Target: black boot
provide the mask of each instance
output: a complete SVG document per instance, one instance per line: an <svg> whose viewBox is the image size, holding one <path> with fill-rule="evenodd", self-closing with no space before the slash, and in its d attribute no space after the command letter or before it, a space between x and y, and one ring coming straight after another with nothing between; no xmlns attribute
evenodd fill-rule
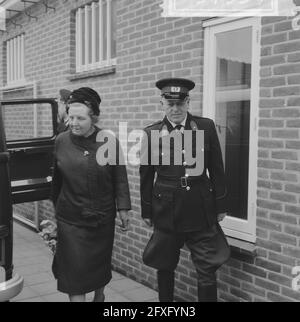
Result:
<svg viewBox="0 0 300 322"><path fill-rule="evenodd" d="M159 301L162 302L173 302L174 296L174 271L166 271L158 270L157 273L158 288L159 294Z"/></svg>
<svg viewBox="0 0 300 322"><path fill-rule="evenodd" d="M198 301L201 302L217 302L217 284L215 283L211 283L213 284L198 284Z"/></svg>

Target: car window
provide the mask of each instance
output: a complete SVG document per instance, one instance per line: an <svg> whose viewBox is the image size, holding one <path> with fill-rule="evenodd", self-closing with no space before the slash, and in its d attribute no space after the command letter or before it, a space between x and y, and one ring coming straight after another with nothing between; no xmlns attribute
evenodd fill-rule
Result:
<svg viewBox="0 0 300 322"><path fill-rule="evenodd" d="M3 118L6 137L7 142L14 141L30 139L35 139L48 138L53 137L54 133L52 108L50 103L45 103L31 104L27 104L5 105L3 107Z"/></svg>

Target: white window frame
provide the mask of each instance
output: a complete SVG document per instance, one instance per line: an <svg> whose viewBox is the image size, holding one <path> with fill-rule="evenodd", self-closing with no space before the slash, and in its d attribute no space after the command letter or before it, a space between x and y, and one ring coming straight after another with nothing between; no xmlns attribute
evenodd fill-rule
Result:
<svg viewBox="0 0 300 322"><path fill-rule="evenodd" d="M81 72L88 71L104 67L112 66L116 65L116 58L112 57L111 50L113 30L111 18L112 2L117 0L98 0L97 2L93 2L83 7L77 9L75 17L76 19L76 72ZM86 18L83 25L82 16L83 11L86 17L91 10L92 28L92 62L88 63L88 58L90 55L88 43L89 41L88 22ZM107 43L107 51L106 55L107 59L104 60L103 44L104 32L101 21L103 20L104 15L106 15L107 21L106 31ZM99 37L99 59L96 61L96 37ZM82 47L84 47L85 53L85 61L82 63ZM82 38L82 31L84 27L85 36ZM106 1L106 12L104 12L104 4ZM97 22L99 19L99 28L97 28ZM98 16L96 10L99 6Z"/></svg>
<svg viewBox="0 0 300 322"><path fill-rule="evenodd" d="M26 35L22 34L6 41L6 64L7 82L7 86L17 86L25 82L25 63L24 65L25 60L24 55L25 57L24 42L25 36Z"/></svg>
<svg viewBox="0 0 300 322"><path fill-rule="evenodd" d="M248 192L248 220L243 220L238 218L227 216L222 222L222 227L226 235L235 238L244 240L250 242L256 242L256 236L257 186L258 138L258 129L257 122L259 115L259 79L260 57L260 40L261 20L257 17L251 18L226 20L221 23L209 23L205 29L204 56L204 83L203 106L203 115L215 120L216 106L216 93L215 89L216 85L216 34L246 27L252 27L252 59L251 76L250 113L249 155Z"/></svg>

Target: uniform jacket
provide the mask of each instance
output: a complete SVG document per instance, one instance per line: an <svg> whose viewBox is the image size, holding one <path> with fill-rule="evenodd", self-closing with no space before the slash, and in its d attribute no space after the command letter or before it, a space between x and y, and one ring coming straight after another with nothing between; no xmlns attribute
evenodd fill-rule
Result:
<svg viewBox="0 0 300 322"><path fill-rule="evenodd" d="M115 218L116 210L127 210L131 209L131 205L126 168L122 165L99 165L96 160L96 155L98 148L104 143L96 142L97 133L102 130L97 129L91 136L87 138L75 136L69 131L62 133L56 138L55 147L54 169L52 185L52 199L55 206L57 218L69 223L82 226L93 226L113 220Z"/></svg>
<svg viewBox="0 0 300 322"><path fill-rule="evenodd" d="M151 153L157 153L161 154L161 139L158 146L154 147L150 143L151 131L158 130L163 134L167 130L167 134L173 130L172 126L165 116L163 120L153 124L144 129L148 137L147 148L142 147L142 151L148 151L148 165L140 165L141 214L143 218L151 218L156 228L163 230L181 231L185 232L190 231L199 231L215 224L217 220L217 214L227 212L226 189L224 169L220 146L214 123L211 119L194 116L188 113L184 130L204 130L204 147L196 147L195 135L193 137L192 146L193 152L197 148L204 149L204 159L203 172L196 176L191 176L182 182L182 177L185 177L188 166L183 163L175 166L172 157L170 165L162 165L161 162L157 165L150 165ZM171 157L174 153L174 145L171 144L170 150ZM182 152L185 153L185 147L183 146Z"/></svg>

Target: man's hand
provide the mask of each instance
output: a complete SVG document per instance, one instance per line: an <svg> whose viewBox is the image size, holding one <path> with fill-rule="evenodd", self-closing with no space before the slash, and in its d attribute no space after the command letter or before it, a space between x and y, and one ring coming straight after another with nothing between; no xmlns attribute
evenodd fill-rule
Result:
<svg viewBox="0 0 300 322"><path fill-rule="evenodd" d="M152 227L153 225L153 223L151 219L149 218L143 218L143 219L147 226Z"/></svg>
<svg viewBox="0 0 300 322"><path fill-rule="evenodd" d="M217 221L220 222L226 217L227 213L221 213L217 215Z"/></svg>
<svg viewBox="0 0 300 322"><path fill-rule="evenodd" d="M119 225L120 229L125 232L126 231L128 231L129 227L129 217L128 210L120 210L119 213L119 217L121 221L121 225Z"/></svg>

